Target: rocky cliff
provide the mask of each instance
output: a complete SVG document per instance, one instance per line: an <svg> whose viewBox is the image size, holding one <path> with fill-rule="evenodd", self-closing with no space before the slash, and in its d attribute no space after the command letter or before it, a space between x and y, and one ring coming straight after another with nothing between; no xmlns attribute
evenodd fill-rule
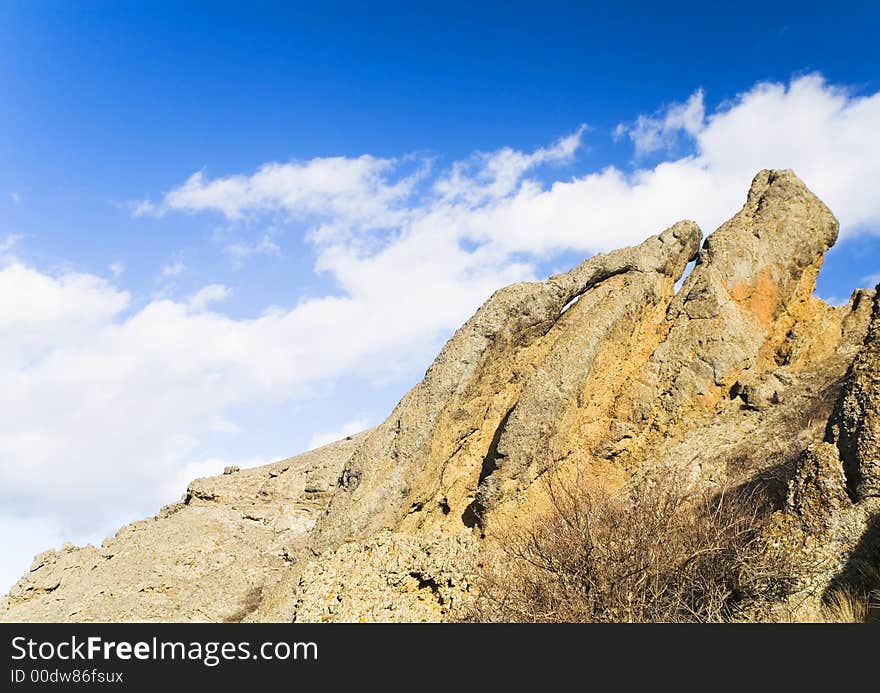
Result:
<svg viewBox="0 0 880 693"><path fill-rule="evenodd" d="M637 246L593 257L570 271L539 283L518 284L499 290L450 339L425 375L381 425L360 435L272 465L192 482L183 500L150 519L126 527L98 548L69 546L42 554L5 599L3 620L444 620L474 597L471 568L501 527L524 518L547 501L544 476L584 477L608 490L621 489L639 476L667 468L683 471L697 485L764 484L777 505L769 538L774 550L805 558L786 599L754 609L756 617L813 608L833 583L853 579L855 564L876 561L880 464L880 301L874 291L856 290L847 305L833 308L812 295L824 255L837 239L837 220L791 171L762 171L755 177L743 209L705 240L695 223L684 220ZM697 263L676 292L676 286L692 259Z"/></svg>

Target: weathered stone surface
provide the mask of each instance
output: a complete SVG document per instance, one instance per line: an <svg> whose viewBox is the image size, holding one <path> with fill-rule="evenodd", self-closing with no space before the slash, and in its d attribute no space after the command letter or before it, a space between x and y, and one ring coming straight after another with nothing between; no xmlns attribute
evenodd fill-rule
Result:
<svg viewBox="0 0 880 693"><path fill-rule="evenodd" d="M516 284L496 292L446 344L421 383L405 396L390 417L370 435L343 471L340 488L312 537L313 548L320 549L388 529L412 530L435 526L459 527L474 523L476 487L488 477L503 435L506 454L517 455L516 446L523 446L522 455L504 464L508 480L523 472L522 484L535 477L530 448L548 435L560 410L589 377L599 354L612 343L623 348L616 356L619 364L640 345L632 337L651 336L654 324L660 321L673 292L673 285L697 251L702 234L693 222L682 222L636 247L594 257L572 270L541 283Z"/></svg>
<svg viewBox="0 0 880 693"><path fill-rule="evenodd" d="M840 521L840 516L848 510L851 504L846 491L846 478L836 448L828 443L821 443L806 450L799 462L795 475L790 483L785 512L800 519L806 532L813 534L825 534L833 530Z"/></svg>
<svg viewBox="0 0 880 693"><path fill-rule="evenodd" d="M332 489L344 463L363 438L363 434L287 460L211 478L196 479L189 485L183 501L167 506L155 517L128 525L99 547L66 545L58 552L51 550L38 555L28 573L13 587L0 614L2 621L207 621L240 620L257 607L264 592L285 569L330 498L326 489Z"/></svg>
<svg viewBox="0 0 880 693"><path fill-rule="evenodd" d="M855 358L847 374L845 388L829 424L827 438L838 446L853 497L859 500L872 496L880 496L880 286L874 298L872 321L863 346Z"/></svg>
<svg viewBox="0 0 880 693"><path fill-rule="evenodd" d="M689 275L669 309L670 330L667 339L657 348L645 379L658 393L653 410L642 415L662 423L689 415L692 409L709 409L728 394L738 380L754 383L769 369L788 364L792 358L780 355L792 327L811 311L825 307L812 295L825 252L836 240L839 225L831 212L791 171L765 171L756 174L743 209L707 238L693 272Z"/></svg>
<svg viewBox="0 0 880 693"><path fill-rule="evenodd" d="M786 610L800 620L812 620L820 617L822 600L835 586L846 589L859 582L865 565L880 566L880 544L872 535L872 526L880 522L880 499L874 489L877 469L878 414L880 407L880 355L877 338L880 333L880 299L875 293L871 320L861 345L844 377L841 392L828 423L824 442L812 446L803 453L790 483L784 509L775 516L767 535L776 550L795 559L797 568L790 598L775 608ZM855 311L866 294L861 294L850 301Z"/></svg>
<svg viewBox="0 0 880 693"><path fill-rule="evenodd" d="M477 540L466 530L454 535L431 533L418 536L384 531L366 542L351 542L320 555L304 566L296 589L292 620L304 622L342 622L365 621L398 622L430 622L444 620L468 603L473 594L466 570Z"/></svg>
<svg viewBox="0 0 880 693"><path fill-rule="evenodd" d="M664 261L656 271L626 273L613 278L587 292L563 315L550 333L547 353L525 380L519 397L500 430L497 446L486 460L488 471L478 490L477 505L486 513L505 500L514 499L548 468L563 459L572 464L589 464L593 458L589 445L610 423L609 412L618 394L664 336L663 324L666 309L673 295L674 284L694 255L694 243L698 237L693 226L673 227L673 236L679 228L687 234L673 261Z"/></svg>

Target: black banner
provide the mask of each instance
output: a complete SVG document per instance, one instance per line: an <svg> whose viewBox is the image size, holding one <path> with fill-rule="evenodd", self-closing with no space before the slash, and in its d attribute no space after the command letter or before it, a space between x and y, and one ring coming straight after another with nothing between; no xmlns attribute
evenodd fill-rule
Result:
<svg viewBox="0 0 880 693"><path fill-rule="evenodd" d="M0 628L4 642L5 684L0 689L12 691L47 687L82 690L130 690L183 685L248 687L273 682L288 682L291 686L384 683L389 689L435 687L468 689L505 682L540 687L577 680L578 687L608 689L608 676L623 688L702 682L706 687L737 682L759 690L777 682L788 690L793 680L804 677L815 685L824 673L837 686L876 659L878 631L870 626L733 626L605 625L349 624L191 625L175 624L3 624Z"/></svg>

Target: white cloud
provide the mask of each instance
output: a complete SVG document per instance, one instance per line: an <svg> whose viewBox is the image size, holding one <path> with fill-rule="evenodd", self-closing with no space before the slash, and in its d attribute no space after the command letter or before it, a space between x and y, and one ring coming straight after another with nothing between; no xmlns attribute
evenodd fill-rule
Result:
<svg viewBox="0 0 880 693"><path fill-rule="evenodd" d="M867 287L873 288L880 284L880 273L876 273L869 275L865 276L860 279L860 284L861 284Z"/></svg>
<svg viewBox="0 0 880 693"><path fill-rule="evenodd" d="M829 305L838 307L845 305L849 302L849 297L844 297L833 295L826 296L819 296L819 298Z"/></svg>
<svg viewBox="0 0 880 693"><path fill-rule="evenodd" d="M204 287L190 297L187 303L191 309L198 310L204 309L209 305L223 300L230 295L231 291L228 287L220 284L212 284Z"/></svg>
<svg viewBox="0 0 880 693"><path fill-rule="evenodd" d="M21 202L21 195L15 191L11 191L9 194L10 199L14 205L18 206Z"/></svg>
<svg viewBox="0 0 880 693"><path fill-rule="evenodd" d="M126 203L126 206L130 208L132 217L136 218L148 216L162 216L164 212L160 208L149 200L142 200L130 203Z"/></svg>
<svg viewBox="0 0 880 693"><path fill-rule="evenodd" d="M118 278L123 274L125 270L125 265L121 262L117 261L110 264L108 268L114 278Z"/></svg>
<svg viewBox="0 0 880 693"><path fill-rule="evenodd" d="M276 255L280 254L281 249L271 233L265 233L256 243L250 243L241 241L225 245L223 249L225 253L229 256L234 264L238 265L248 258L254 255Z"/></svg>
<svg viewBox="0 0 880 693"><path fill-rule="evenodd" d="M445 203L453 200L464 201L471 205L491 199L496 199L509 194L516 189L525 173L541 165L570 161L581 146L586 126L582 125L573 133L560 139L550 147L538 149L528 154L507 147L495 152L475 154L470 160L454 163L449 173L439 178L434 184L433 189Z"/></svg>
<svg viewBox="0 0 880 693"><path fill-rule="evenodd" d="M226 466L235 466L244 469L265 465L278 460L258 457L251 457L239 459L230 459L214 457L204 459L185 463L177 467L174 474L166 480L164 495L170 502L178 499L184 495L185 490L192 481L199 478L221 475Z"/></svg>
<svg viewBox="0 0 880 693"><path fill-rule="evenodd" d="M171 278L179 276L185 271L186 267L182 257L178 256L163 266L160 271L160 276L163 278Z"/></svg>
<svg viewBox="0 0 880 693"><path fill-rule="evenodd" d="M853 95L812 75L784 84L761 83L706 116L700 91L684 104L652 116L661 139L679 128L693 145L690 154L627 174L614 166L547 183L536 178L538 166L571 161L585 135L583 129L531 154L510 149L481 154L438 171L415 159L335 158L262 166L256 173L211 179L200 171L152 205L154 214L213 212L257 235L251 245L272 253L267 229L289 219L305 225L316 256L315 269L333 280L338 294L306 298L293 296L249 319L232 319L209 307L226 295L225 286L209 285L186 301L157 299L133 311L129 294L113 283L89 274L50 273L8 257L0 266L0 389L0 503L12 516L34 519L34 552L56 531L75 540L115 529L112 523L160 506L193 460L220 467L211 449L235 430L237 417L255 408L303 398L341 377L410 378L427 364L441 343L495 288L535 276L537 263L569 250L584 255L633 243L682 218L694 218L709 232L741 206L750 178L762 167L792 167L839 215L844 236L880 228L880 199L874 188L880 172L880 94Z"/></svg>
<svg viewBox="0 0 880 693"><path fill-rule="evenodd" d="M37 552L53 547L59 547L67 538L63 521L56 515L47 515L43 516L7 514L3 513L0 517L0 536L3 536L4 554L3 559L0 563L0 592L5 593L27 570Z"/></svg>
<svg viewBox="0 0 880 693"><path fill-rule="evenodd" d="M631 127L620 123L614 130L615 138L627 134L633 142L637 157L663 149L668 149L676 142L678 134L683 132L694 138L704 127L705 115L704 94L701 89L693 93L685 103L675 103L650 116L640 115Z"/></svg>
<svg viewBox="0 0 880 693"><path fill-rule="evenodd" d="M127 307L130 299L127 293L116 289L100 277L79 273L70 273L55 277L40 272L15 260L0 269L0 331L6 336L0 342L0 382L23 377L24 373L14 370L17 366L39 362L42 358L55 352L65 344L88 348L88 341L97 327L110 321Z"/></svg>
<svg viewBox="0 0 880 693"><path fill-rule="evenodd" d="M305 162L267 163L251 176L239 175L207 179L202 170L191 175L184 184L165 194L160 205L145 200L134 207L134 215L154 214L161 215L171 211L198 212L208 210L219 212L229 219L240 219L243 215L273 210L282 210L295 215L330 215L339 220L390 220L394 216L389 212L396 202L407 196L420 175L392 178L401 161L364 155L356 158L335 157L317 158Z"/></svg>
<svg viewBox="0 0 880 693"><path fill-rule="evenodd" d="M370 426L368 417L358 417L343 424L339 429L332 431L315 433L311 438L308 447L311 450L356 434L367 429Z"/></svg>
<svg viewBox="0 0 880 693"><path fill-rule="evenodd" d="M0 258L10 253L20 240L22 240L23 236L19 234L8 234L0 243Z"/></svg>

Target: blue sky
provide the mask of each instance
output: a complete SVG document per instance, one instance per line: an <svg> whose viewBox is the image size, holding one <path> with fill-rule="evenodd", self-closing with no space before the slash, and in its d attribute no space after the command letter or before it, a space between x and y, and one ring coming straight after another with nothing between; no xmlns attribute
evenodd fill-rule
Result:
<svg viewBox="0 0 880 693"><path fill-rule="evenodd" d="M37 551L65 540L94 541L180 495L188 479L229 465L265 463L381 420L421 374L448 335L495 289L511 281L542 278L592 254L636 242L682 217L694 217L708 234L742 204L752 174L763 167L793 167L841 218L842 238L829 255L816 293L835 302L845 301L854 287L880 282L880 131L880 72L874 43L880 12L875 3L744 3L722 10L709 3L629 3L624 10L586 3L445 3L430 11L411 4L277 3L84 3L4 2L0 7L0 374L0 403L0 531L15 537L0 568L0 588L12 583Z"/></svg>

